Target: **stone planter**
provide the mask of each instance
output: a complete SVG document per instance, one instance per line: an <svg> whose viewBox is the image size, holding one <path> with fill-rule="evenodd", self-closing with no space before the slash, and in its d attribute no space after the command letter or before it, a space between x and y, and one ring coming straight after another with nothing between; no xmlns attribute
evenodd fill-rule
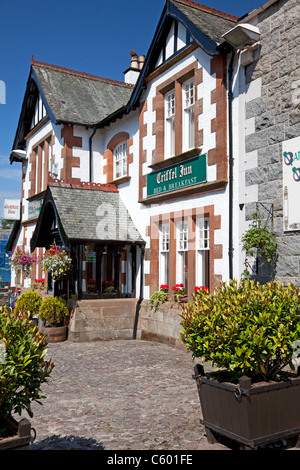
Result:
<svg viewBox="0 0 300 470"><path fill-rule="evenodd" d="M252 384L249 378L243 376L238 385L223 381L216 380L216 373L205 374L202 366L196 365L194 378L196 379L203 417L200 422L205 426L208 442L213 443L218 442L218 435L224 436L251 449L285 438L293 437L300 434L300 377L295 374L284 381L272 382L264 382Z"/></svg>
<svg viewBox="0 0 300 470"><path fill-rule="evenodd" d="M10 417L7 421L6 425L9 431L9 436L4 438L0 438L0 450L29 450L30 443L32 442L31 429L31 425L29 421L25 418L17 422L14 418Z"/></svg>
<svg viewBox="0 0 300 470"><path fill-rule="evenodd" d="M66 341L67 337L68 328L65 324L64 326L51 327L43 326L41 328L42 331L46 336L49 343Z"/></svg>

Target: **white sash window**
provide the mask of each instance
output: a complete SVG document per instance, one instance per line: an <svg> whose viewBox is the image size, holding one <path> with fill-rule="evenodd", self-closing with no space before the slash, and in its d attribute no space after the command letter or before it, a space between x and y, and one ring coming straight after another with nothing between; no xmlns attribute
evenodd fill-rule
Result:
<svg viewBox="0 0 300 470"><path fill-rule="evenodd" d="M114 149L113 153L114 157L114 179L120 178L124 176L127 176L127 142L125 141L121 143Z"/></svg>

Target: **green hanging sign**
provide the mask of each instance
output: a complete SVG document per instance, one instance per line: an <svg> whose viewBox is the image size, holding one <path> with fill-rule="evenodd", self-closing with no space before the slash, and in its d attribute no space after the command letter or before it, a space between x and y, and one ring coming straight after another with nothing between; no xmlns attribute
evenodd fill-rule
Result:
<svg viewBox="0 0 300 470"><path fill-rule="evenodd" d="M188 160L188 161L177 163L166 168L155 171L147 175L147 197L173 191L195 185L206 181L206 154L203 154Z"/></svg>

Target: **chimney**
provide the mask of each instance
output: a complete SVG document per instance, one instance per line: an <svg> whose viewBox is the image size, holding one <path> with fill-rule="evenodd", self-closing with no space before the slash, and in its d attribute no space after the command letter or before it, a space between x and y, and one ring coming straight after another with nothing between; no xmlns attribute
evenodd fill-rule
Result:
<svg viewBox="0 0 300 470"><path fill-rule="evenodd" d="M124 73L124 79L125 83L135 84L139 76L141 70L144 64L145 58L144 56L140 56L138 59L138 56L134 50L130 50L131 59L131 63L130 67L126 69L123 73Z"/></svg>

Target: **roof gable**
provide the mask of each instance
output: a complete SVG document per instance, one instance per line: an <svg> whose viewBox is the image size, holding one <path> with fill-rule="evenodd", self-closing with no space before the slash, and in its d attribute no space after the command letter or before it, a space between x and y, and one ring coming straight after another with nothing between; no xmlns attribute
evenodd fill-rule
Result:
<svg viewBox="0 0 300 470"><path fill-rule="evenodd" d="M133 85L61 67L37 61L32 58L31 67L13 147L13 150L26 148L25 138L30 130L35 110L35 105L39 95L40 95L47 114L52 122L56 124L65 123L91 127L95 126L109 116L126 105L132 92Z"/></svg>
<svg viewBox="0 0 300 470"><path fill-rule="evenodd" d="M159 66L162 64L160 59L162 47L164 48L174 21L181 24L187 31L192 41L186 41L186 45L179 50L175 48L172 56L167 57L167 61L190 44L194 42L210 56L220 55L219 45L223 42L222 35L236 24L238 17L230 15L190 0L166 0L164 8L157 27L146 58L145 63L130 99L129 103L129 107L134 107L138 104L139 97L142 91L145 78Z"/></svg>

